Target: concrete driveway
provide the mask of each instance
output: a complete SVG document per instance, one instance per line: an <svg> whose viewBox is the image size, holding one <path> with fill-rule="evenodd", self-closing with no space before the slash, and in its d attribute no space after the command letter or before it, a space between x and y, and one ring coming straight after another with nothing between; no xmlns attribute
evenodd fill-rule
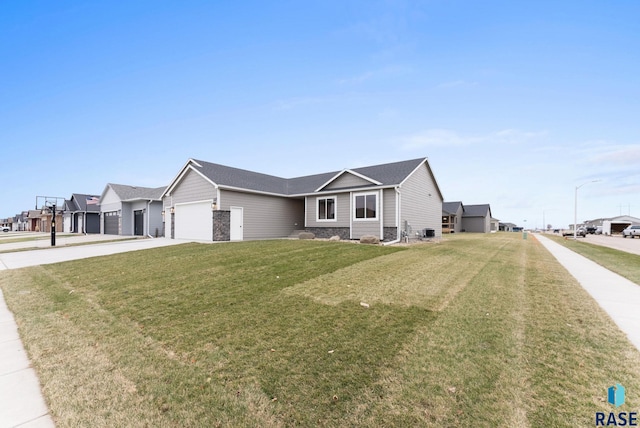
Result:
<svg viewBox="0 0 640 428"><path fill-rule="evenodd" d="M11 269L40 265L113 254L125 252L141 250L185 243L185 241L162 238L129 239L111 242L116 236L102 235L84 235L64 238L56 241L56 247L49 247L45 249L0 253L0 270ZM3 245L0 240L0 251L6 251L20 248L26 243L7 243ZM27 246L21 248L30 248L36 245L32 242ZM110 242L89 243L108 239ZM86 245L67 246L67 245L86 243Z"/></svg>

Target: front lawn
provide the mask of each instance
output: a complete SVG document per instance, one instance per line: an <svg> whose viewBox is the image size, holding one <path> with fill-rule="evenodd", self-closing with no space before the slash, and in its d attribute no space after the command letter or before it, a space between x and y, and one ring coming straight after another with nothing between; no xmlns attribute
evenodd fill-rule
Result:
<svg viewBox="0 0 640 428"><path fill-rule="evenodd" d="M535 239L522 240L519 234L467 235L448 238L442 243L396 248L313 241L266 241L210 245L188 244L0 273L0 285L17 319L24 342L40 380L57 427L94 426L494 426L592 426L595 412L612 410L606 402L606 388L619 381L628 390L626 409L640 408L639 354L611 321Z"/></svg>

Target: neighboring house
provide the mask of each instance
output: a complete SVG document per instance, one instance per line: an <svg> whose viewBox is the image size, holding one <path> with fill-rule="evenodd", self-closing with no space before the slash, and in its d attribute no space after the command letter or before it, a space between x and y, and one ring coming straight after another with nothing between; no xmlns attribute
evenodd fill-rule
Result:
<svg viewBox="0 0 640 428"><path fill-rule="evenodd" d="M426 158L287 179L193 159L188 160L169 185L163 195L167 238L221 241L286 237L299 230L311 231L320 239L337 235L344 239L358 239L364 235L373 235L385 241L399 240L406 230L411 238L427 228L434 237L441 237L442 195Z"/></svg>
<svg viewBox="0 0 640 428"><path fill-rule="evenodd" d="M100 233L100 217L99 196L95 195L79 194L73 193L70 200L65 200L64 219L64 231L74 233Z"/></svg>
<svg viewBox="0 0 640 428"><path fill-rule="evenodd" d="M451 233L460 233L462 230L462 218L464 211L464 205L459 201L454 202L444 202L442 212L442 234Z"/></svg>
<svg viewBox="0 0 640 428"><path fill-rule="evenodd" d="M489 204L482 204L478 205L464 205L464 212L462 216L462 229L467 232L484 233L490 233L492 230L492 218L490 206Z"/></svg>
<svg viewBox="0 0 640 428"><path fill-rule="evenodd" d="M26 230L28 213L26 210L15 216L13 222L13 231L24 231Z"/></svg>
<svg viewBox="0 0 640 428"><path fill-rule="evenodd" d="M493 216L490 220L490 231L491 233L495 233L499 230L499 226L500 222L499 219L493 218Z"/></svg>
<svg viewBox="0 0 640 428"><path fill-rule="evenodd" d="M41 232L45 232L50 233L52 230L53 216L53 212L50 208L46 208L40 211L34 211L34 213L38 213L38 220L37 225L35 230ZM56 209L55 214L55 232L63 232L63 226L64 222L63 215L63 210L59 209ZM31 210L30 215L31 217Z"/></svg>
<svg viewBox="0 0 640 428"><path fill-rule="evenodd" d="M39 210L30 210L28 211L27 220L27 226L26 230L30 231L39 232L40 230L40 223L41 211Z"/></svg>
<svg viewBox="0 0 640 428"><path fill-rule="evenodd" d="M126 235L158 237L163 235L162 201L161 196L165 187L151 188L116 184L108 183L100 196L100 226L102 234Z"/></svg>
<svg viewBox="0 0 640 428"><path fill-rule="evenodd" d="M501 222L499 224L499 231L512 232L513 232L517 225L512 223L506 222L505 223Z"/></svg>

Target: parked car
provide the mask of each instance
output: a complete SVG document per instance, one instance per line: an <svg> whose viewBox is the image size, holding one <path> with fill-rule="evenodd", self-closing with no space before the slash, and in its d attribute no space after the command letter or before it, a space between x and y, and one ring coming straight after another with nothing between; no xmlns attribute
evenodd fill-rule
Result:
<svg viewBox="0 0 640 428"><path fill-rule="evenodd" d="M585 228L581 227L576 230L576 234L577 236L586 237L587 231ZM574 236L574 234L573 230L567 230L569 231L564 231L562 234L562 236Z"/></svg>
<svg viewBox="0 0 640 428"><path fill-rule="evenodd" d="M10 230L10 228L5 226L2 226L1 228L2 232L9 232Z"/></svg>
<svg viewBox="0 0 640 428"><path fill-rule="evenodd" d="M640 237L640 225L631 225L626 228L622 231L623 238L630 237L632 238L638 236Z"/></svg>
<svg viewBox="0 0 640 428"><path fill-rule="evenodd" d="M603 227L601 226L597 226L595 234L600 235L603 233Z"/></svg>
<svg viewBox="0 0 640 428"><path fill-rule="evenodd" d="M595 234L597 229L595 226L589 226L587 227L586 228L586 232L589 234Z"/></svg>

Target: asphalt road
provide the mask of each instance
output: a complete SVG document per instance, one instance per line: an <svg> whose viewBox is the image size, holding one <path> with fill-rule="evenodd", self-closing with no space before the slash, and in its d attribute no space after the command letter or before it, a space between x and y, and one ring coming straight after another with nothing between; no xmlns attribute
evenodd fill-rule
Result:
<svg viewBox="0 0 640 428"><path fill-rule="evenodd" d="M603 235L588 234L585 238L578 237L577 239L592 244L604 246L623 251L635 254L640 255L640 238L624 238L620 235L615 235L611 236ZM573 239L573 237L568 237L568 239ZM553 235L551 234L542 234L545 235Z"/></svg>

